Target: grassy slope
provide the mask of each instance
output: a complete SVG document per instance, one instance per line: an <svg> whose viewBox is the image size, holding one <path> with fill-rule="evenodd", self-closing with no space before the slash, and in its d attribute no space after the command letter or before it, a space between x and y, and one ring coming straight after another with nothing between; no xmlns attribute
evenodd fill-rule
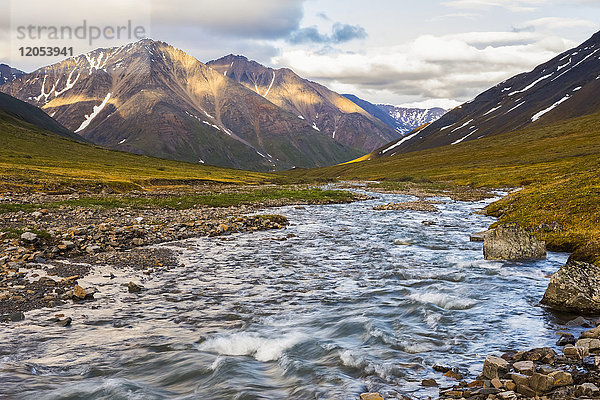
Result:
<svg viewBox="0 0 600 400"><path fill-rule="evenodd" d="M590 261L600 264L600 113L541 127L531 128L450 146L411 153L381 159L312 170L298 170L290 172L290 176L308 178L327 178L377 180L403 182L450 182L454 184L496 188L509 187L525 187L519 192L509 196L491 206L488 212L499 217L501 222L517 222L529 229L539 238L547 241L550 249L574 251L573 258Z"/></svg>
<svg viewBox="0 0 600 400"><path fill-rule="evenodd" d="M100 186L108 186L118 191L133 189L155 185L174 185L195 182L234 183L247 184L268 183L274 181L282 181L280 177L262 173L235 170L178 162L108 150L62 138L0 112L0 191L41 190L49 190L60 189L68 186L88 189Z"/></svg>

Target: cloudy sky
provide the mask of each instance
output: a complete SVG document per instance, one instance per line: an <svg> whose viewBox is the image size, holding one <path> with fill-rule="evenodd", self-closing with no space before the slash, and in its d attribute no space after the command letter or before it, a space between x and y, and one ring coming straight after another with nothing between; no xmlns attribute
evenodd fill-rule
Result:
<svg viewBox="0 0 600 400"><path fill-rule="evenodd" d="M600 29L600 0L398 0L189 0L149 1L137 0L69 1L13 0L10 4L10 17L1 24L0 38L5 46L0 47L0 59L28 71L49 63L50 59L16 57L16 46L36 43L15 40L15 27L27 24L75 24L84 19L99 26L121 24L130 20L145 27L152 38L165 41L186 51L204 62L230 53L241 54L272 67L290 67L302 76L322 83L339 92L352 93L372 102L450 106L468 100L485 89L517 73L525 71L582 42ZM79 43L75 48L79 54L94 47L121 44L99 40L92 45Z"/></svg>

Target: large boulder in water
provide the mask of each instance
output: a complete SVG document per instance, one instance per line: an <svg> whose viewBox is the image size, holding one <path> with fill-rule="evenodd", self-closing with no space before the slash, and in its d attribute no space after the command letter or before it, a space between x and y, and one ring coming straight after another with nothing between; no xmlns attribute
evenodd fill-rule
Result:
<svg viewBox="0 0 600 400"><path fill-rule="evenodd" d="M484 258L490 260L511 260L540 259L546 257L546 249L545 242L538 240L519 226L515 224L508 224L486 231L484 235L483 246Z"/></svg>
<svg viewBox="0 0 600 400"><path fill-rule="evenodd" d="M584 262L569 260L566 265L560 268L552 277L541 303L557 310L573 312L580 314L600 314L600 267L593 264Z"/></svg>

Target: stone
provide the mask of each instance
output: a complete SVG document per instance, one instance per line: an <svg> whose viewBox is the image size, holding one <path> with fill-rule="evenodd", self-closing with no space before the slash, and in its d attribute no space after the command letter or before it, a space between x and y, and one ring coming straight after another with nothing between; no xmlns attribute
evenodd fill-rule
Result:
<svg viewBox="0 0 600 400"><path fill-rule="evenodd" d="M515 391L516 389L516 384L512 381L508 381L507 383L506 381L505 388L509 391Z"/></svg>
<svg viewBox="0 0 600 400"><path fill-rule="evenodd" d="M517 396L515 392L511 390L510 391L506 391L498 393L497 398L501 399L502 400L516 400L517 398Z"/></svg>
<svg viewBox="0 0 600 400"><path fill-rule="evenodd" d="M575 395L578 397L595 397L599 395L600 391L596 385L592 383L584 383L584 384L577 386L575 391Z"/></svg>
<svg viewBox="0 0 600 400"><path fill-rule="evenodd" d="M505 360L501 358L494 356L487 356L484 362L483 369L483 374L486 378L491 379L498 378L500 374L504 374L508 371L509 363Z"/></svg>
<svg viewBox="0 0 600 400"><path fill-rule="evenodd" d="M360 396L360 400L384 400L384 398L379 393L375 392L376 393L362 393Z"/></svg>
<svg viewBox="0 0 600 400"><path fill-rule="evenodd" d="M101 251L101 247L96 245L86 246L86 252L90 254L94 254L99 252Z"/></svg>
<svg viewBox="0 0 600 400"><path fill-rule="evenodd" d="M30 232L25 232L19 237L25 242L27 242L32 243L38 240L38 235L34 233Z"/></svg>
<svg viewBox="0 0 600 400"><path fill-rule="evenodd" d="M484 240L484 236L487 231L483 231L475 233L471 235L470 236L470 241L473 242L483 242Z"/></svg>
<svg viewBox="0 0 600 400"><path fill-rule="evenodd" d="M36 211L31 214L33 218L39 218L43 216L43 212L42 214L40 211Z"/></svg>
<svg viewBox="0 0 600 400"><path fill-rule="evenodd" d="M80 286L79 285L75 285L73 289L73 298L76 300L82 300L93 299L95 291L94 289L84 289Z"/></svg>
<svg viewBox="0 0 600 400"><path fill-rule="evenodd" d="M529 386L529 381L530 377L529 376L517 373L512 373L508 376L516 383L514 384L520 385Z"/></svg>
<svg viewBox="0 0 600 400"><path fill-rule="evenodd" d="M558 370L549 374L549 375L553 380L553 386L556 387L560 387L570 385L573 383L573 379L571 374L567 372Z"/></svg>
<svg viewBox="0 0 600 400"><path fill-rule="evenodd" d="M541 302L543 304L557 310L562 311L572 312L580 314L596 314L600 313L600 267L594 265L589 263L570 260L552 276L550 282Z"/></svg>
<svg viewBox="0 0 600 400"><path fill-rule="evenodd" d="M491 384L494 388L499 389L503 388L503 384L502 383L498 378L495 378L491 380Z"/></svg>
<svg viewBox="0 0 600 400"><path fill-rule="evenodd" d="M547 346L542 348L538 348L530 350L524 353L522 359L525 360L539 362L546 364L552 364L556 355L555 351Z"/></svg>
<svg viewBox="0 0 600 400"><path fill-rule="evenodd" d="M530 378L529 383L530 381L529 387L535 391L539 395L545 394L553 389L554 385L554 380L551 376L538 373L534 373Z"/></svg>
<svg viewBox="0 0 600 400"><path fill-rule="evenodd" d="M135 282L130 281L127 286L128 288L129 293L134 293L141 292L143 288L143 287L134 283Z"/></svg>
<svg viewBox="0 0 600 400"><path fill-rule="evenodd" d="M580 339L591 338L596 339L600 339L600 326L597 327L584 332L580 335Z"/></svg>
<svg viewBox="0 0 600 400"><path fill-rule="evenodd" d="M421 385L425 387L437 387L438 385L438 384L435 379L429 378L422 380Z"/></svg>
<svg viewBox="0 0 600 400"><path fill-rule="evenodd" d="M445 373L453 369L452 367L445 365L435 363L432 367L434 370L440 372Z"/></svg>
<svg viewBox="0 0 600 400"><path fill-rule="evenodd" d="M546 257L546 249L545 242L538 240L519 226L515 224L507 224L488 231L484 234L484 243L483 248L484 254L484 258L490 260L511 260L540 259Z"/></svg>
<svg viewBox="0 0 600 400"><path fill-rule="evenodd" d="M72 322L72 318L70 317L68 317L62 320L58 320L57 323L60 326L65 327L70 326Z"/></svg>
<svg viewBox="0 0 600 400"><path fill-rule="evenodd" d="M137 246L141 246L144 245L144 240L141 238L134 238L132 241L133 245Z"/></svg>
<svg viewBox="0 0 600 400"><path fill-rule="evenodd" d="M534 397L536 396L536 392L531 388L525 385L518 385L517 383L517 390L516 388L517 393L521 394L527 397Z"/></svg>
<svg viewBox="0 0 600 400"><path fill-rule="evenodd" d="M4 315L0 315L0 322L19 322L24 320L25 316L23 312L17 311L19 312L15 312L8 314Z"/></svg>
<svg viewBox="0 0 600 400"><path fill-rule="evenodd" d="M452 379L459 380L463 379L463 375L459 372L457 370L451 369L453 370L448 371L443 375L446 377Z"/></svg>
<svg viewBox="0 0 600 400"><path fill-rule="evenodd" d="M522 374L530 376L534 374L535 370L535 365L533 361L520 361L513 364L514 369L518 372Z"/></svg>
<svg viewBox="0 0 600 400"><path fill-rule="evenodd" d="M580 339L576 342L576 346L587 348L589 352L600 349L600 339L590 338L583 338L585 339Z"/></svg>
<svg viewBox="0 0 600 400"><path fill-rule="evenodd" d="M396 245L400 245L407 246L411 244L410 242L399 239L395 239L397 240L394 240L394 244Z"/></svg>
<svg viewBox="0 0 600 400"><path fill-rule="evenodd" d="M573 335L569 333L563 333L559 339L556 344L558 346L565 346L569 344L574 344L577 342L576 341Z"/></svg>
<svg viewBox="0 0 600 400"><path fill-rule="evenodd" d="M568 345L564 347L563 351L566 357L573 359L579 360L589 355L589 350L580 346Z"/></svg>
<svg viewBox="0 0 600 400"><path fill-rule="evenodd" d="M591 326L588 320L581 316L579 316L571 320L570 320L565 324L568 326L572 326L591 327Z"/></svg>

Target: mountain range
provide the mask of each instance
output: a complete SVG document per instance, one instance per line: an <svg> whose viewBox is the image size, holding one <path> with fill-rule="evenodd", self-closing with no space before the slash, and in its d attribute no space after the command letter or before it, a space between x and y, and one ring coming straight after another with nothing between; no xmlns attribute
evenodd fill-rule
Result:
<svg viewBox="0 0 600 400"><path fill-rule="evenodd" d="M146 39L128 45L109 49L99 49L20 76L0 86L1 91L41 108L61 124L95 144L130 152L184 161L245 169L268 170L329 165L345 161L360 155L364 150L342 144L327 133L322 132L307 119L302 119L271 102L261 95L183 52L163 42ZM383 138L378 142L373 142L372 146L388 140ZM364 118L373 126L376 122Z"/></svg>
<svg viewBox="0 0 600 400"><path fill-rule="evenodd" d="M350 94L344 94L344 96L362 108L388 125L404 135L425 124L434 122L445 114L447 110L437 107L424 109L420 108L396 106L387 104L373 104L354 95Z"/></svg>
<svg viewBox="0 0 600 400"><path fill-rule="evenodd" d="M519 130L531 126L538 126L575 117L591 114L600 110L600 98L597 94L600 90L600 31L581 45L565 52L529 72L517 75L485 91L470 101L448 112L442 117L428 126L407 136L390 143L373 153L371 157L387 156L475 140L492 135Z"/></svg>
<svg viewBox="0 0 600 400"><path fill-rule="evenodd" d="M5 84L3 83L9 82L25 74L26 73L15 68L11 68L9 65L5 64L0 64L0 85Z"/></svg>

